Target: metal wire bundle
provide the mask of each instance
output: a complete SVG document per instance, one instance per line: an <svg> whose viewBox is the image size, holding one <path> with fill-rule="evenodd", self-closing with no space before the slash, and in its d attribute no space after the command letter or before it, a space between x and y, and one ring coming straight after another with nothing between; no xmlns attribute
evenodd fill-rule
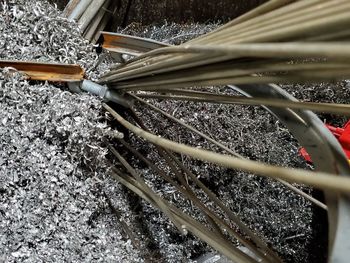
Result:
<svg viewBox="0 0 350 263"><path fill-rule="evenodd" d="M350 33L347 27L350 19L349 13L350 5L349 1L330 1L315 0L311 1L297 1L269 12L268 11L277 4L284 4L292 1L272 1L255 11L256 15L247 20L236 23L232 22L216 31L198 39L176 47L166 48L148 53L125 65L119 66L101 79L102 82L123 90L156 90L165 87L169 89L183 87L212 85L285 82L321 80L332 80L349 76L348 58L350 49L345 41Z"/></svg>
<svg viewBox="0 0 350 263"><path fill-rule="evenodd" d="M261 84L278 83L292 83L316 81L331 81L350 77L349 59L350 55L349 41L350 3L345 0L301 0L297 1L285 0L273 0L208 34L179 46L162 48L149 52L134 59L123 65L119 65L101 78L100 83L127 94L139 103L152 109L201 136L227 152L227 155L192 147L162 138L149 131L132 109L130 109L137 126L126 120L109 105L103 105L123 126L145 140L155 145L176 176L176 180L165 174L123 140L123 145L197 206L206 216L211 229L206 229L207 225L198 222L155 193L129 163L111 146L111 150L124 168L114 167L112 173L114 177L140 196L162 210L183 233L190 231L235 262L282 262L279 256L255 233L247 227L191 172L170 151L233 169L237 169L280 180L289 187L293 188L288 182L305 184L323 190L327 195L327 206L299 191L298 193L325 209L328 209L330 229L329 243L330 249L330 259L346 262L342 242L346 243L345 235L338 233L348 225L345 219L349 212L347 195L350 191L350 179L344 175L349 175L349 166L343 154L335 154L337 160L332 168L317 167L324 172L316 172L272 166L243 158L215 140L145 101L140 98L171 99L230 104L237 103L270 106L291 109L309 109L350 115L350 105L310 103L283 100L279 98L248 98L200 92L195 87L235 84L239 87L249 84L262 89ZM212 202L223 210L227 219L239 228L238 232L225 220L210 210L193 192L185 177L191 179L195 185L204 191ZM224 233L237 239L253 253L253 257L238 250ZM312 121L303 126L305 130L312 125ZM323 134L320 138L328 140Z"/></svg>

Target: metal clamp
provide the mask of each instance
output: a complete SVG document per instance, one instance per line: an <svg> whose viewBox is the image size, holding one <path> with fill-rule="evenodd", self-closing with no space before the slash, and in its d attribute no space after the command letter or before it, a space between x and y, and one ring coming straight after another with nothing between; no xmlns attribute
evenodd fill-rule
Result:
<svg viewBox="0 0 350 263"><path fill-rule="evenodd" d="M103 100L107 102L110 101L114 102L127 108L129 108L135 103L132 97L126 95L128 94L122 94L114 90L109 89L107 86L103 86L89 80L84 80L80 82L74 82L68 83L69 88L72 92L77 93L82 92L80 91L85 91L98 96Z"/></svg>

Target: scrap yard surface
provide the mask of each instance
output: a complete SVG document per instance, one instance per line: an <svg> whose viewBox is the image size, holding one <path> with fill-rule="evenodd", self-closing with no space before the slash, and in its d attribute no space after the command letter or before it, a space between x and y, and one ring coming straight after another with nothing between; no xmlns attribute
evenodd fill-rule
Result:
<svg viewBox="0 0 350 263"><path fill-rule="evenodd" d="M74 93L65 82L80 82L83 78L98 83L101 76L118 68L119 62L107 50L99 50L101 43L92 43L84 39L77 23L64 17L64 13L49 1L3 0L0 4L0 82L0 262L207 262L202 259L219 253L193 233L180 232L177 224L150 203L131 192L113 177L113 171L119 171L123 180L128 169L120 168L124 161L128 161L154 192L169 202L169 207L176 206L200 223L206 222L209 217L196 207L194 202L180 194L177 188L152 171L152 164L158 167L177 182L182 180L174 170L182 166L169 164L164 151L124 128L106 111L101 98L88 93ZM286 186L283 181L255 175L247 171L230 169L179 154L175 156L236 215L286 262L323 262L327 256L327 212ZM299 155L300 145L283 123L263 107L177 100L162 100L149 97L146 102L203 132L248 159L288 168L315 169ZM136 115L139 119L138 126L165 138L202 149L225 153L221 148L168 118L138 101L133 100L133 110L111 103L128 122ZM222 22L193 23L176 23L168 21L150 25L132 23L115 27L115 32L153 40L161 48L180 44L217 29ZM350 82L344 81L315 84L285 84L280 86L297 98L306 101L348 103L350 99ZM25 68L22 63L57 63L70 65L69 72L62 70L58 76L30 78L23 70L8 65L6 61L15 61ZM193 194L226 222L222 212L201 188L193 187ZM228 96L241 96L233 87L222 85L210 86L210 93ZM339 128L346 122L346 117L319 112L318 117ZM297 189L324 201L321 192L305 185L293 184ZM231 239L232 244L243 251L250 251L239 241ZM128 144L142 156L138 159L128 151ZM121 156L118 161L111 156L115 148ZM240 234L236 224L226 223ZM124 61L134 57L129 54L120 58ZM228 232L222 231L221 236L228 237ZM194 90L203 92L209 89Z"/></svg>

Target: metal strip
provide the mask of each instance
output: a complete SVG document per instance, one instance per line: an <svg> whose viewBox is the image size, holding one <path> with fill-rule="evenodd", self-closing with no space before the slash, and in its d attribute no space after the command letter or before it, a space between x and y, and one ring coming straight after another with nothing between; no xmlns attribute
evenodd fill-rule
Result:
<svg viewBox="0 0 350 263"><path fill-rule="evenodd" d="M142 54L158 48L167 47L171 45L167 44L149 39L132 36L121 34L106 32L101 32L102 43L102 47L107 50L113 52L135 56L138 56Z"/></svg>
<svg viewBox="0 0 350 263"><path fill-rule="evenodd" d="M317 170L332 173L341 176L350 176L350 167L346 157L339 143L323 123L313 112L304 110L293 110L289 108L284 109L271 107L264 107L276 116L289 130L302 146L304 146L310 154ZM332 194L325 192L328 209L329 227L329 254L328 258L329 262L348 262L348 254L350 247L349 239L350 233L350 201L348 196ZM265 97L291 100L296 101L294 97L276 85L247 85L229 86L249 97Z"/></svg>
<svg viewBox="0 0 350 263"><path fill-rule="evenodd" d="M48 81L59 82L72 82L81 81L84 76L84 71L79 65L65 64L40 63L38 62L30 62L12 61L0 60L0 68L8 67L13 68L18 71L23 72L29 79L34 80Z"/></svg>

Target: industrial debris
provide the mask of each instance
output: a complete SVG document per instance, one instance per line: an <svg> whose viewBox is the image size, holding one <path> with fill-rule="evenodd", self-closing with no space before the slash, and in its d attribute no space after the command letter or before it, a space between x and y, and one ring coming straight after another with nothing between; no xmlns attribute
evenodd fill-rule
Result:
<svg viewBox="0 0 350 263"><path fill-rule="evenodd" d="M187 227L180 228L155 208L130 192L110 178L110 170L124 172L119 163L111 160L108 148L117 147L120 160L132 161L132 172L140 174L150 188L199 222L204 222L205 218L190 200L183 197L174 186L166 182L135 156L128 154L128 142L143 156L170 176L174 171L160 150L123 129L124 134L114 131L120 128L102 108L101 99L85 94L72 94L62 82L54 84L27 80L21 72L8 67L0 70L0 196L0 262L67 261L128 262L191 262L215 253L209 246L190 233L186 235ZM200 182L204 183L236 214L255 232L287 262L318 262L327 258L325 254L316 255L312 253L315 241L325 251L326 241L320 242L319 236L325 236L324 228L317 226L325 216L307 200L291 191L280 182L194 160L178 154L180 161L193 172ZM62 18L58 10L42 0L36 2L8 0L1 5L0 28L4 34L0 42L0 59L25 60L74 64L80 65L85 71L86 84L99 79L115 61L108 53L96 54L93 46L81 36L80 31L87 39L96 41L100 36L99 32L110 13L112 1L70 1ZM211 135L231 149L250 159L290 167L308 168L298 153L298 144L285 127L270 114L260 107L174 101L162 101L153 99L148 102L192 125L197 129ZM195 133L182 128L159 113L137 104L134 114L142 118L141 125L164 137L192 145L199 148L222 151ZM139 27L132 25L120 32L150 38L172 44L183 42L216 28L218 24L201 25L197 24L185 25L167 24L163 26ZM218 215L222 213L208 198L200 188L193 192ZM212 87L211 92L237 96L236 91L226 87ZM249 256L251 251L236 241L232 243ZM308 194L313 192L310 188L294 185ZM125 37L129 42L138 38Z"/></svg>
<svg viewBox="0 0 350 263"><path fill-rule="evenodd" d="M113 192L118 202L115 209L122 209L127 217L125 198L116 185L106 176L108 167L105 156L107 152L103 140L112 133L105 120L100 100L87 94L74 94L51 84L25 80L26 76L10 68L0 70L0 220L0 262L36 262L99 261L142 262L139 251L134 248L118 223L118 219L108 204L103 193ZM2 59L33 60L51 62L79 63L84 66L90 76L94 76L94 64L97 58L92 49L80 36L74 25L59 17L59 11L44 1L4 1L0 7L0 27L2 32L0 55Z"/></svg>
<svg viewBox="0 0 350 263"><path fill-rule="evenodd" d="M1 143L0 158L0 193L1 197L0 208L0 262L77 261L116 261L136 262L141 261L139 254L125 238L116 218L102 193L116 188L107 177L106 149L103 144L103 138L110 132L102 114L100 101L86 94L73 94L48 84L31 84L19 74L8 75L6 69L0 71L0 139Z"/></svg>

